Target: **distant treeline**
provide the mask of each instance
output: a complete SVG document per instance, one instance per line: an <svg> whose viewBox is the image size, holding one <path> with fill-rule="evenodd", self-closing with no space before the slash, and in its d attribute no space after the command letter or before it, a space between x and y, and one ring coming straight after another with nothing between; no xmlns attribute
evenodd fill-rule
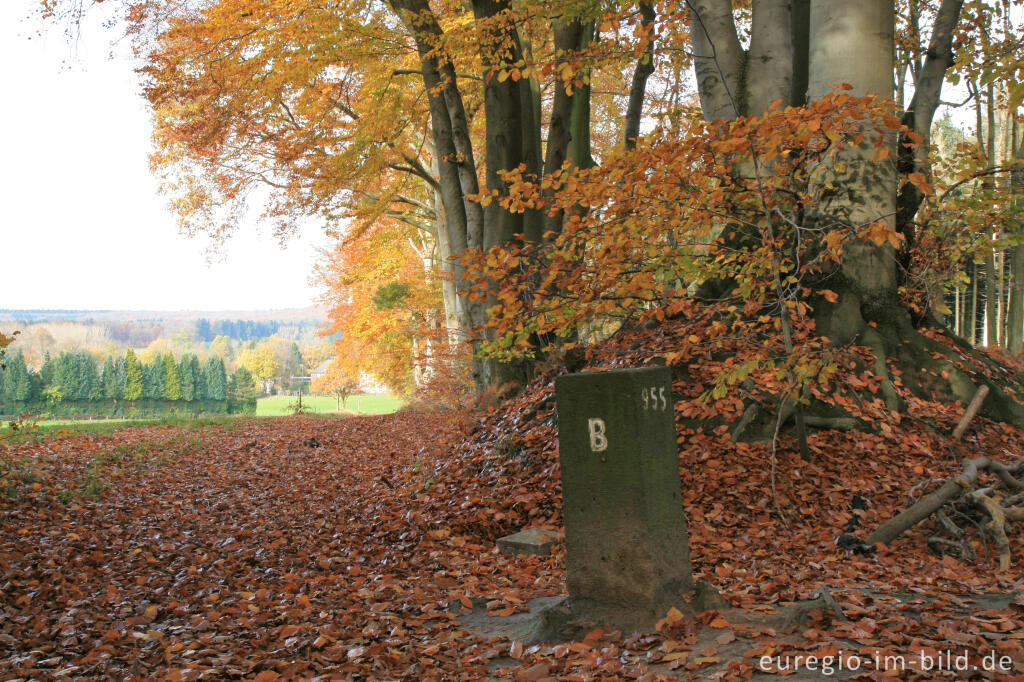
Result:
<svg viewBox="0 0 1024 682"><path fill-rule="evenodd" d="M39 355L44 350L75 350L67 343L75 343L80 347L88 340L88 347L100 348L108 341L127 347L142 348L161 338L177 338L186 343L190 338L207 344L221 336L240 342L265 338L276 334L285 338L310 344L322 342L317 333L321 324L315 320L290 320L215 319L203 318L195 320L167 319L107 320L99 319L68 319L55 315L48 319L7 320L7 312L0 314L0 332L22 331L22 337L18 344L30 344Z"/></svg>
<svg viewBox="0 0 1024 682"><path fill-rule="evenodd" d="M205 318L201 318L196 321L196 332L199 339L205 342L210 342L218 336L226 336L235 340L244 341L268 337L278 332L280 327L293 325L273 320L265 321L241 320L225 320L221 319L212 321Z"/></svg>
<svg viewBox="0 0 1024 682"><path fill-rule="evenodd" d="M215 320L200 318L194 322L195 333L198 339L206 343L213 341L217 336L224 336L240 342L269 337L274 334L282 334L290 338L299 338L305 331L318 329L318 323L314 321L300 322L287 322L276 320L257 321L244 319L232 320L221 319ZM131 346L144 346L170 333L161 321L141 321L135 322L103 323L113 340Z"/></svg>
<svg viewBox="0 0 1024 682"><path fill-rule="evenodd" d="M121 357L108 356L101 365L86 351L63 352L54 359L48 353L38 371L28 366L21 351L6 359L6 367L0 370L0 414L45 413L55 416L85 415L98 416L158 416L168 414L254 412L258 390L250 372L241 366L228 379L223 360L213 354L202 363L195 354L185 354L177 361L172 353L154 356L149 362L142 363L130 348Z"/></svg>

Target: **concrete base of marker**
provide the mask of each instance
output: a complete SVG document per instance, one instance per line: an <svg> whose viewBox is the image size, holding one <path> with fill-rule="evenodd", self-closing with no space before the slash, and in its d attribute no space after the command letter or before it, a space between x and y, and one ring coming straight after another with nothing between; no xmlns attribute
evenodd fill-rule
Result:
<svg viewBox="0 0 1024 682"><path fill-rule="evenodd" d="M699 580L692 590L686 590L656 607L631 609L592 600L581 600L568 597L554 604L546 605L537 611L529 634L523 637L524 643L530 645L546 642L558 642L579 639L596 628L615 629L625 634L636 632L654 632L658 621L665 617L673 606L693 621L708 611L722 612L733 608L728 601L707 581Z"/></svg>

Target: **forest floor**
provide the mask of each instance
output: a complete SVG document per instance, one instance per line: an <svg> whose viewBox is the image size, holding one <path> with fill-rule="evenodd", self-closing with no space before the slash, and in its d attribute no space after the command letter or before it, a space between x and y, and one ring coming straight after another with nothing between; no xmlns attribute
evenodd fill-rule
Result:
<svg viewBox="0 0 1024 682"><path fill-rule="evenodd" d="M945 677L1024 680L1024 537L1011 533L1013 565L1000 573L994 550L975 537L975 562L929 553L923 524L872 555L850 554L833 542L854 523L870 530L907 504L907 491L919 482L956 475L963 452L945 446L939 435L909 430L897 434L824 431L812 436L813 464L781 450L776 511L763 446L738 444L680 426L681 479L695 572L718 587L734 607L692 621L667 612L660 631L644 634L592 631L579 641L531 645L522 638L521 624L538 600L565 592L564 548L549 557L505 557L496 550L496 538L524 527L562 528L551 383L540 383L490 414L442 413L333 418L247 419L201 425L132 426L112 434L85 434L0 446L4 498L0 507L0 676L4 679L416 679L643 679L759 679L797 672L794 678L937 679ZM1024 434L980 419L963 449L1021 453ZM843 613L815 608L802 623L779 620L785 603L808 598L825 585ZM850 507L855 492L865 503L863 510ZM954 410L934 418L956 423ZM966 653L969 670L955 671Z"/></svg>

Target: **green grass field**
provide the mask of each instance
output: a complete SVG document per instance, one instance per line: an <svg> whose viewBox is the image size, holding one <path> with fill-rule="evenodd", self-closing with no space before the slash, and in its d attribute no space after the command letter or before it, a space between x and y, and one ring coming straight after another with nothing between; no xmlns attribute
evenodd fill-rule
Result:
<svg viewBox="0 0 1024 682"><path fill-rule="evenodd" d="M119 429L135 425L200 425L210 423L220 423L242 418L247 415L219 415L197 419L182 417L174 417L158 419L117 419L71 420L65 419L38 421L34 431L35 436L48 437L64 433L110 434ZM363 394L349 397L344 404L344 414L388 414L397 411L403 404L399 398L385 394ZM258 399L256 417L286 416L294 413L297 400L296 396L270 396ZM320 396L303 396L303 410L315 414L337 414L337 402L335 398ZM14 435L7 432L8 426L7 422L0 422L0 435Z"/></svg>
<svg viewBox="0 0 1024 682"><path fill-rule="evenodd" d="M83 434L108 435L127 427L139 425L159 426L166 425L195 427L209 424L229 422L245 415L218 415L196 419L187 417L172 417L157 419L106 419L84 420L39 420L28 433L9 432L9 422L0 422L0 438L7 438L15 442L26 439L59 437L65 435Z"/></svg>
<svg viewBox="0 0 1024 682"><path fill-rule="evenodd" d="M344 411L361 414L388 414L397 411L403 404L401 400L389 394L362 394L348 397L344 403ZM297 396L268 396L258 400L256 416L282 416L294 413L297 402ZM321 414L337 413L337 401L334 397L316 396L303 396L302 401L304 411Z"/></svg>

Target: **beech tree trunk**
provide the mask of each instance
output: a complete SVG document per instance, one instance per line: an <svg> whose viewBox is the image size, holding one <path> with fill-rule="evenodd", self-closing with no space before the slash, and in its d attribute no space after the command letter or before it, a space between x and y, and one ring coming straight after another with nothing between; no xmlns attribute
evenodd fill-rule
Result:
<svg viewBox="0 0 1024 682"><path fill-rule="evenodd" d="M810 14L809 71L808 97L813 101L828 93L839 83L850 83L855 95L874 94L884 98L892 97L893 88L893 39L895 16L892 0L864 0L853 3L812 0ZM877 332L865 329L865 322L893 321L893 315L905 314L898 299L895 254L891 245L858 240L846 243L835 289L840 297L836 305L822 302L816 311L819 332L839 344L851 342L862 333L874 337ZM873 163L875 141L870 133L859 147L845 150L838 156L847 168L832 181L840 190L822 197L818 207L820 222L858 226L882 219L894 227L896 206L896 168L890 163ZM863 339L870 345L880 344L881 339Z"/></svg>
<svg viewBox="0 0 1024 682"><path fill-rule="evenodd" d="M985 342L987 346L998 346L997 283L996 261L994 251L991 247L987 252L985 258ZM995 131L994 88L990 83L987 89L986 132L986 138L984 148L989 166L995 165L997 158L995 139ZM982 179L983 188L991 189L995 186L990 175ZM992 238L991 230L984 236L989 242ZM978 138L982 135L982 129L978 129Z"/></svg>
<svg viewBox="0 0 1024 682"><path fill-rule="evenodd" d="M912 98L903 115L902 123L920 136L924 143L919 147L908 145L907 137L901 137L898 148L901 172L919 171L927 174L928 166L927 146L930 140L931 123L939 103L946 70L954 64L953 39L963 6L963 0L943 0L939 7L924 61L917 69L916 87ZM913 219L923 199L919 189L912 183L908 183L899 189L896 227L904 236L908 247L913 246L916 239ZM896 105L903 106L902 91Z"/></svg>
<svg viewBox="0 0 1024 682"><path fill-rule="evenodd" d="M626 150L635 148L640 132L640 127L647 80L654 71L654 39L652 35L644 52L635 69L631 84L630 93L625 120L623 140ZM653 5L641 1L639 8L642 19L642 27L648 31L652 31L656 15Z"/></svg>
<svg viewBox="0 0 1024 682"><path fill-rule="evenodd" d="M425 0L392 0L392 6L415 41L420 60L422 75L429 106L434 149L438 167L438 181L444 218L444 227L453 259L453 268L456 292L464 297L471 287L457 258L468 249L495 243L493 233L495 229L508 231L507 221L488 221L480 204L467 198L479 192L475 159L465 107L452 61L442 58L437 50L444 32ZM479 357L479 344L474 344L474 381L479 390L499 382L505 372L498 362ZM487 322L486 302L464 299L460 307L468 329L479 327Z"/></svg>
<svg viewBox="0 0 1024 682"><path fill-rule="evenodd" d="M1011 280L1007 316L1007 348L1014 353L1024 352L1024 246L1017 245L1010 249L1010 274ZM1011 151L1012 157L1018 165L1011 173L1011 189L1015 194L1024 192L1024 140L1018 138L1017 124L1014 120L1011 133L1012 146Z"/></svg>
<svg viewBox="0 0 1024 682"><path fill-rule="evenodd" d="M485 71L484 98L486 125L485 139L486 169L486 188L500 196L507 195L507 186L500 173L525 165L527 174L538 176L541 170L539 122L535 120L534 94L529 79L497 78L496 73L505 65L515 64L523 59L523 49L516 26L503 16L511 9L507 0L473 0L473 9L476 20L489 27L481 39L481 54ZM497 200L483 208L486 228L483 241L484 249L510 242L516 234L523 234L532 240L539 240L543 225L543 216L537 211L514 213L503 208Z"/></svg>

